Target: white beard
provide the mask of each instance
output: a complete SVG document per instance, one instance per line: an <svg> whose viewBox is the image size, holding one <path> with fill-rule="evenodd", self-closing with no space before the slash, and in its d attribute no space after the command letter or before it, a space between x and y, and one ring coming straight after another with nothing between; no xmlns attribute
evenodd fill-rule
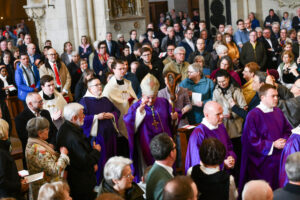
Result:
<svg viewBox="0 0 300 200"><path fill-rule="evenodd" d="M85 123L84 122L80 122L79 117L76 122L76 124L79 126L81 126Z"/></svg>

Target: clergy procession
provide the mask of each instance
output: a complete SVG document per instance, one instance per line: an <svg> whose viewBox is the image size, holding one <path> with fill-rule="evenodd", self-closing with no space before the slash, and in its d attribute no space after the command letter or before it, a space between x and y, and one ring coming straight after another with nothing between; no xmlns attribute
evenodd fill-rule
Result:
<svg viewBox="0 0 300 200"><path fill-rule="evenodd" d="M237 31L229 24L220 24L215 33L206 28L206 22L200 19L199 12L195 10L192 17L174 10L161 14L160 23L149 23L144 34L131 29L129 41L125 41L123 34L107 32L105 40L89 42L89 36L82 36L80 46L74 49L70 40L61 45L64 53L60 55L52 46L52 40L43 41L45 46L40 47L32 42L30 31L24 22L15 29L9 26L0 29L0 177L0 199L61 200L109 200L113 199L120 200L259 200L300 199L300 8L296 8L292 19L287 12L281 20L272 8L261 26L251 11L249 18L237 20ZM16 165L13 155L15 148L11 143L14 130L21 143L20 163ZM9 102L15 97L23 109L13 116Z"/></svg>

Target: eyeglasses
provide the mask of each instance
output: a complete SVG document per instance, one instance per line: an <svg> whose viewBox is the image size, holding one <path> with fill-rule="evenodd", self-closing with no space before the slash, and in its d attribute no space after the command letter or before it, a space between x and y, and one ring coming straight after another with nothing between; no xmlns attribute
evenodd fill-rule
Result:
<svg viewBox="0 0 300 200"><path fill-rule="evenodd" d="M105 49L107 47L103 46L101 47L99 48L101 49Z"/></svg>
<svg viewBox="0 0 300 200"><path fill-rule="evenodd" d="M131 178L133 176L130 172L130 174L122 176L122 177L127 178Z"/></svg>
<svg viewBox="0 0 300 200"><path fill-rule="evenodd" d="M50 56L56 56L56 54L47 54Z"/></svg>
<svg viewBox="0 0 300 200"><path fill-rule="evenodd" d="M143 54L142 56L146 57L151 56L151 54Z"/></svg>
<svg viewBox="0 0 300 200"><path fill-rule="evenodd" d="M195 71L189 71L186 73L190 74L195 73Z"/></svg>
<svg viewBox="0 0 300 200"><path fill-rule="evenodd" d="M43 100L39 100L41 101L33 101L33 103L35 103L42 104L43 102Z"/></svg>
<svg viewBox="0 0 300 200"><path fill-rule="evenodd" d="M94 85L89 86L91 87L95 86L98 87L103 86L100 84L96 84Z"/></svg>
<svg viewBox="0 0 300 200"><path fill-rule="evenodd" d="M170 51L174 51L174 49L167 49L167 51L172 52Z"/></svg>

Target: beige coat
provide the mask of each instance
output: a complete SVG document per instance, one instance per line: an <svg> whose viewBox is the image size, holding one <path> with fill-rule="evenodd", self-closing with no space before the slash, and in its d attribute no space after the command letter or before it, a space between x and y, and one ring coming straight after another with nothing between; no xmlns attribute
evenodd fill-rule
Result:
<svg viewBox="0 0 300 200"><path fill-rule="evenodd" d="M61 91L65 90L68 91L68 96L70 99L71 102L73 99L70 88L71 84L71 77L69 72L66 66L63 62L60 62L60 68L58 65L59 71L60 80L62 85ZM46 60L46 63L42 65L39 69L40 78L41 77L43 77L45 75L49 75L53 77L54 79L54 83L56 84L55 78L55 74L50 65Z"/></svg>
<svg viewBox="0 0 300 200"><path fill-rule="evenodd" d="M240 137L242 129L243 119L233 112L231 111L230 102L231 98L235 101L236 105L240 107L240 108L244 108L247 104L240 88L235 87L231 84L230 88L227 91L225 95L222 92L219 86L217 85L213 93L213 101L215 101L222 105L224 114L230 114L230 118L224 118L223 121L224 124L228 133L229 137L232 138Z"/></svg>

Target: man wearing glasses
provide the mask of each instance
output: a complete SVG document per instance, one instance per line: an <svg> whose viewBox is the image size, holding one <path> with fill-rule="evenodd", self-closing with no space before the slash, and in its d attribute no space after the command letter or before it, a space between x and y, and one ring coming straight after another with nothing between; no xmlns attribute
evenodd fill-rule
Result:
<svg viewBox="0 0 300 200"><path fill-rule="evenodd" d="M18 134L19 139L21 140L23 152L23 165L24 169L28 169L27 168L25 157L25 150L27 143L28 137L28 133L26 129L27 122L31 119L35 117L44 117L48 120L50 124L49 131L49 135L47 140L46 141L51 145L54 147L56 143L56 138L57 130L53 122L50 114L48 110L44 110L43 107L43 100L41 96L36 92L30 92L26 97L26 102L27 106L20 114L16 116L15 121L16 126L16 130Z"/></svg>
<svg viewBox="0 0 300 200"><path fill-rule="evenodd" d="M42 65L39 69L40 76L42 77L45 75L49 75L53 77L55 85L55 88L64 96L67 101L72 101L72 96L70 88L71 86L71 77L68 70L66 66L62 61L58 61L57 56L56 49L52 48L48 50L47 55L47 59L45 60L45 64Z"/></svg>

